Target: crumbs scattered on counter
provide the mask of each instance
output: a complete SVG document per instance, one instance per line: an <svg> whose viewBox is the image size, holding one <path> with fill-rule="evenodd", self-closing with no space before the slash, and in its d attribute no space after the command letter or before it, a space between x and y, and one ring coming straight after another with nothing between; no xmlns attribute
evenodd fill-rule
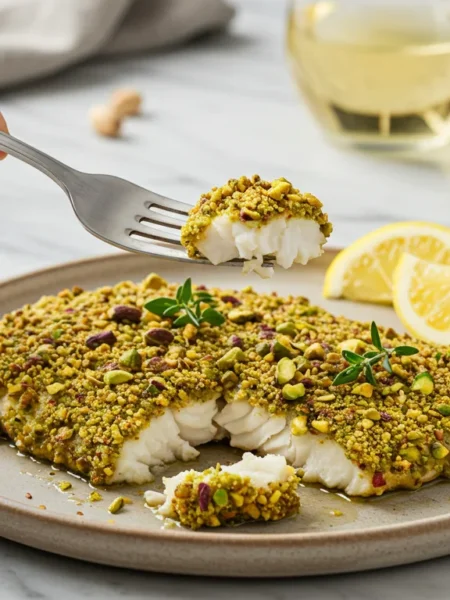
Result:
<svg viewBox="0 0 450 600"><path fill-rule="evenodd" d="M88 498L88 501L91 502L95 502L102 501L103 499L103 498L99 492L95 491L94 491L92 492L91 492Z"/></svg>
<svg viewBox="0 0 450 600"><path fill-rule="evenodd" d="M72 488L72 484L68 481L62 481L57 484L57 485L60 491L64 492Z"/></svg>
<svg viewBox="0 0 450 600"><path fill-rule="evenodd" d="M123 508L125 504L125 500L122 496L118 496L120 497L115 498L110 505L109 504L108 511L112 514L116 514L120 512Z"/></svg>

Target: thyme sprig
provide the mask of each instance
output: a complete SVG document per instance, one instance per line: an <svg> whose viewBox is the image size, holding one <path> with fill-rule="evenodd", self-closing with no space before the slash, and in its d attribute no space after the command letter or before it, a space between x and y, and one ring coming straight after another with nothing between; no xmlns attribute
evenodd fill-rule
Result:
<svg viewBox="0 0 450 600"><path fill-rule="evenodd" d="M390 361L390 356L408 356L416 354L420 351L412 346L398 346L392 349L386 348L382 346L381 340L378 328L375 322L371 323L371 337L373 345L378 351L368 351L361 356L349 350L342 350L342 356L350 365L336 376L332 385L336 386L341 385L355 381L362 372L367 382L374 386L378 385L371 367L377 363L382 361L382 365L388 373L393 374L392 367Z"/></svg>
<svg viewBox="0 0 450 600"><path fill-rule="evenodd" d="M216 306L215 298L208 292L203 290L193 291L191 278L188 278L183 284L178 287L175 298L162 297L151 300L144 305L147 310L159 316L163 317L172 318L176 317L173 323L173 327L181 327L190 323L198 327L202 322L206 322L214 326L222 325L225 321L225 317L213 307ZM202 309L201 304L207 304L208 308Z"/></svg>

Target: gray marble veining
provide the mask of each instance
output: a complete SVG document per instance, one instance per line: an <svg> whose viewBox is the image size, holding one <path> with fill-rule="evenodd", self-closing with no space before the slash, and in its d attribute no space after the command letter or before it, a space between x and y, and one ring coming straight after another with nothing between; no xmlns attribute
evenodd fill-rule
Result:
<svg viewBox="0 0 450 600"><path fill-rule="evenodd" d="M344 245L377 226L401 219L434 220L450 226L449 193L449 151L443 151L408 162L392 161L330 146L295 93L286 65L283 47L285 4L282 0L235 0L239 13L230 34L201 41L184 49L148 57L132 57L113 62L105 61L86 64L56 78L4 93L0 98L0 109L6 114L12 133L80 170L113 173L181 200L194 202L200 192L233 176L257 172L267 178L283 175L323 199L335 226L332 244ZM308 598L326 600L397 600L448 599L450 582L450 559L370 573L287 581L240 581L176 577L138 573L91 565L55 556L0 540L0 599L89 600L158 598L207 600L234 597L249 600ZM59 262L115 251L85 232L73 216L64 194L48 178L14 159L0 164L0 279ZM117 140L99 139L90 130L86 115L91 105L103 102L113 88L124 85L135 86L145 96L145 115L126 122L124 138Z"/></svg>

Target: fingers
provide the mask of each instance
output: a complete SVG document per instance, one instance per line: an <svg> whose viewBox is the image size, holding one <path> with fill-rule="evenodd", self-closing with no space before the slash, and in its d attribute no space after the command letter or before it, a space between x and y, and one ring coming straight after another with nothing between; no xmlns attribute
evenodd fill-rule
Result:
<svg viewBox="0 0 450 600"><path fill-rule="evenodd" d="M0 131L8 133L8 128L5 120L1 112L0 113ZM0 160L4 159L6 157L6 153L0 151Z"/></svg>

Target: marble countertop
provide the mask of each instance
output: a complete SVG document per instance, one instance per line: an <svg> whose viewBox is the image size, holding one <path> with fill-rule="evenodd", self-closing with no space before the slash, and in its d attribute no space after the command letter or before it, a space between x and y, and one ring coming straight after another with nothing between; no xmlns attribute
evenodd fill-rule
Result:
<svg viewBox="0 0 450 600"><path fill-rule="evenodd" d="M448 185L449 151L443 151L412 160L389 160L332 146L323 136L306 108L298 98L286 67L283 44L285 7L281 0L235 0L239 12L230 32L163 54L87 63L57 77L1 94L0 105L14 134L76 168L87 171L113 173L160 192L187 201L194 201L200 192L233 176L258 172L266 178L283 175L323 199L335 228L331 243L342 246L375 227L400 219L434 220L450 226ZM46 554L0 539L0 597L12 600L26 599L125 598L214 598L279 599L298 598L357 600L380 598L418 600L427 596L436 600L448 598L450 559L371 573L287 581L248 581L214 580L146 574L100 567ZM0 278L6 278L55 263L115 251L84 231L73 215L64 194L47 177L14 159L1 164ZM91 132L86 115L91 105L104 102L112 89L123 85L139 88L145 99L145 115L127 122L123 139L101 139Z"/></svg>

